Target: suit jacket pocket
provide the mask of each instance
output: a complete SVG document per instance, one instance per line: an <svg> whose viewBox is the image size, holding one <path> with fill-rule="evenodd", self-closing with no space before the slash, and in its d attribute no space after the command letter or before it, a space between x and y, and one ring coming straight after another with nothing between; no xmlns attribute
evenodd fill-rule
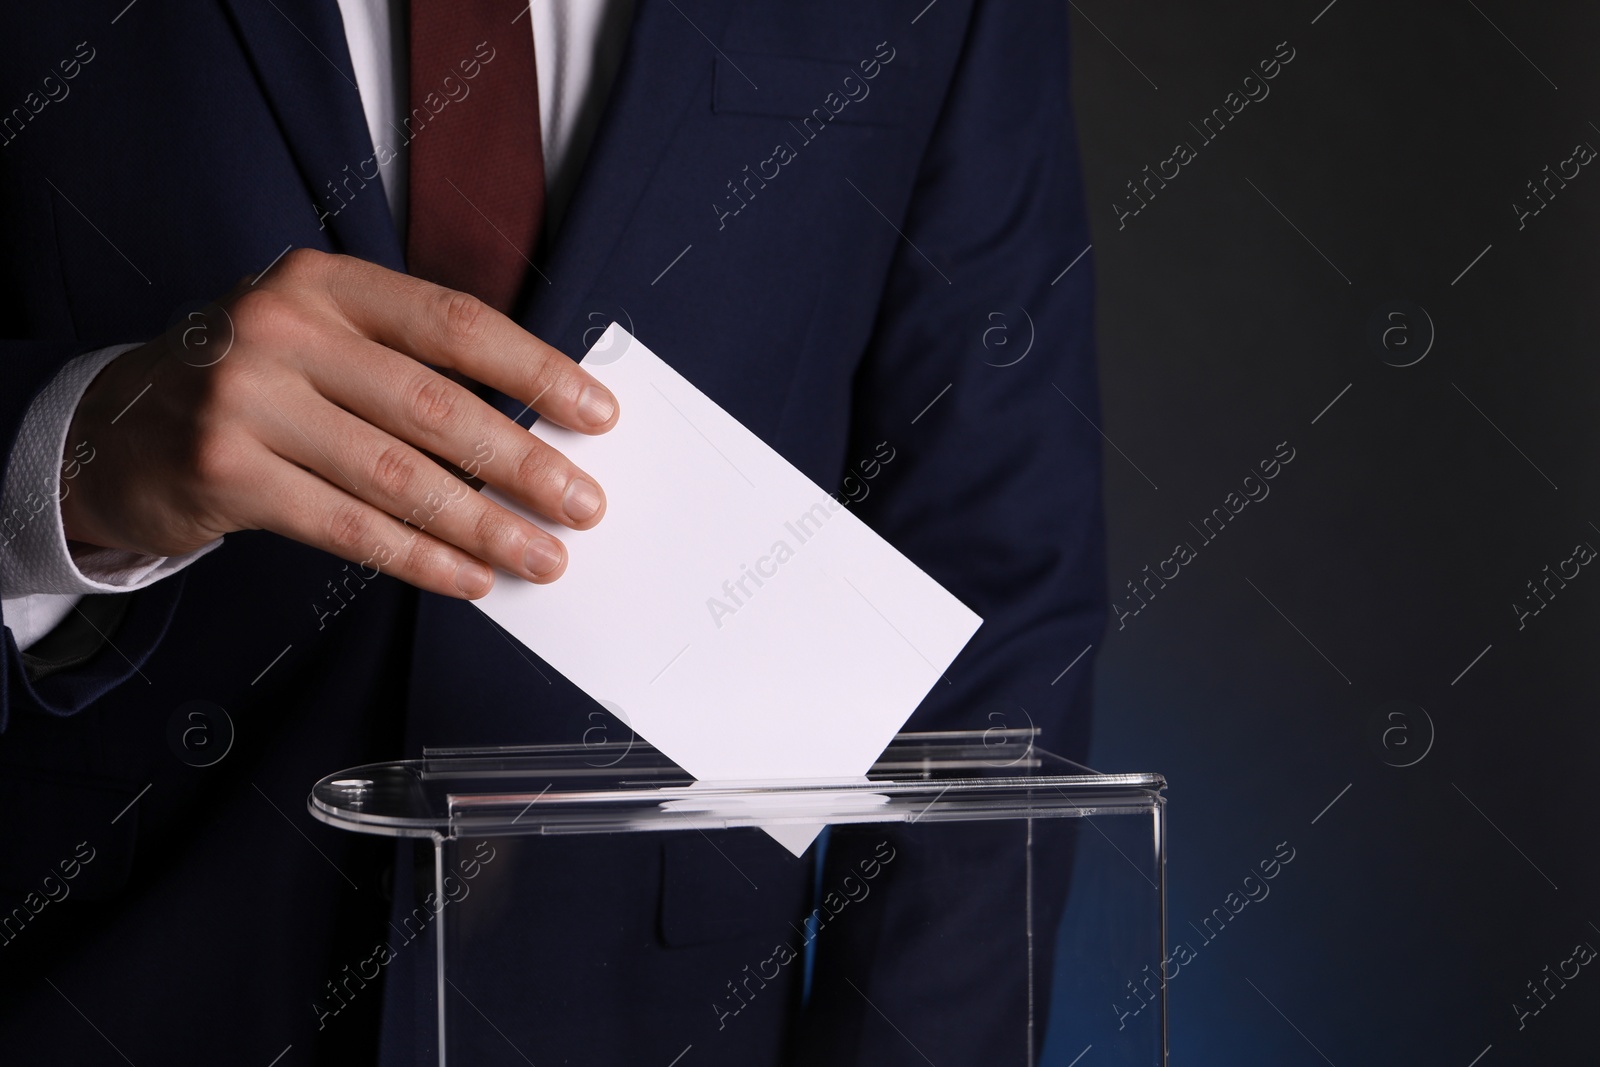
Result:
<svg viewBox="0 0 1600 1067"><path fill-rule="evenodd" d="M777 938L792 936L789 924L803 913L812 867L810 853L798 860L759 829L714 830L704 834L684 831L668 834L663 843L663 883L660 908L661 940L670 947L685 947L759 935Z"/></svg>
<svg viewBox="0 0 1600 1067"><path fill-rule="evenodd" d="M720 115L740 115L789 119L803 123L809 137L831 124L866 126L895 125L895 120L874 95L876 80L885 73L885 64L870 54L855 62L737 52L717 57L713 85L712 111Z"/></svg>

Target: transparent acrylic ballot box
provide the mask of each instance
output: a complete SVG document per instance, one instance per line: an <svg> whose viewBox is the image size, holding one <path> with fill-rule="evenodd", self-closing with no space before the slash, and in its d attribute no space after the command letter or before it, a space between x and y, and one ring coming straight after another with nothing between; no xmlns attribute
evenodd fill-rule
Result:
<svg viewBox="0 0 1600 1067"><path fill-rule="evenodd" d="M402 994L386 1001L413 1005L414 1036L428 1064L642 1063L678 1067L718 1064L1024 1065L1165 1067L1166 1044L1163 778L1156 774L1099 774L1040 748L1032 729L900 734L864 779L699 783L643 742L426 750L423 758L345 770L318 781L307 803L314 817L348 831L413 840L414 862L397 865L392 935L376 959Z"/></svg>

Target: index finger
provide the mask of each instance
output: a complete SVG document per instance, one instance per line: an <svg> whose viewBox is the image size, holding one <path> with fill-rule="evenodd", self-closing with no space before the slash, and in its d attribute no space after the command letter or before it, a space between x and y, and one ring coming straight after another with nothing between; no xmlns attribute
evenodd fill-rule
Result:
<svg viewBox="0 0 1600 1067"><path fill-rule="evenodd" d="M569 357L516 324L511 319L473 296L351 258L340 256L342 268L327 289L351 324L371 339L430 364L452 369L522 401L542 416L570 429L594 435L609 430L617 418L618 406L613 394Z"/></svg>

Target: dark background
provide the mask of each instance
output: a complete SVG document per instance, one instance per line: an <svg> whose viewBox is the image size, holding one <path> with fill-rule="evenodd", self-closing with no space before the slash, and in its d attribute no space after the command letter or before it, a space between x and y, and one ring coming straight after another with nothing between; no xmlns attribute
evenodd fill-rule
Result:
<svg viewBox="0 0 1600 1067"><path fill-rule="evenodd" d="M1174 1064L1593 1064L1600 966L1587 966L1521 1027L1513 1005L1582 941L1600 947L1600 879L1591 809L1600 569L1589 565L1520 629L1513 602L1537 607L1525 585L1600 538L1596 438L1600 412L1594 341L1600 162L1586 166L1520 229L1513 204L1582 142L1599 147L1595 5L1297 0L1292 4L1080 1L1073 9L1075 84L1097 271L1112 593L1137 608L1125 584L1189 541L1198 557L1099 645L1095 768L1162 771L1170 778L1169 936L1200 943L1190 930L1284 840L1297 851L1266 900L1248 907L1170 984ZM1284 440L1295 460L1209 545L1191 529ZM1191 129L1285 40L1296 56L1211 144ZM1114 205L1181 140L1198 156L1120 228ZM1052 1030L1046 1062L1063 1067L1084 1050L1068 1025ZM1387 349L1368 338L1374 319L1400 326ZM1394 299L1425 308L1382 319Z"/></svg>

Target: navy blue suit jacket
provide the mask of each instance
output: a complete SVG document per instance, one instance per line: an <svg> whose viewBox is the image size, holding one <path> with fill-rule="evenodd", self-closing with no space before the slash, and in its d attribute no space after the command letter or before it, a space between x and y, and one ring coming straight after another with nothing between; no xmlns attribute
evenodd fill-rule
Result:
<svg viewBox="0 0 1600 1067"><path fill-rule="evenodd" d="M1104 624L1103 556L1089 265L1087 232L1068 99L1066 17L1060 4L970 0L737 4L730 0L640 0L620 74L574 201L515 314L527 329L576 356L615 318L819 484L856 496L860 516L987 621L912 720L916 729L1041 725L1048 748L1080 754L1087 737L1089 662L1059 676ZM32 682L5 630L0 690L0 1050L14 1062L252 1062L369 1059L384 1009L389 1054L405 1057L406 981L356 1000L330 1024L315 1012L328 978L365 952L409 878L388 845L323 828L304 812L308 785L333 769L438 745L582 740L597 706L471 608L378 579L329 615L328 583L341 578L341 561L267 534L241 533L182 575L139 593L108 643L86 664ZM100 346L151 338L294 244L405 267L380 184L360 177L372 152L334 0L167 0L83 9L32 5L14 12L0 45L0 442L9 453L27 404L68 358ZM571 846L574 864L621 863L613 895L591 905L630 932L599 942L565 933L530 888L529 934L548 969L588 997L528 1024L539 1062L653 1062L677 1008L617 1003L616 976L641 937L692 962L750 933L732 873L683 842ZM225 759L200 769L176 758L168 727L192 700L225 708L237 734ZM804 907L810 868L775 852L748 861L771 866L768 915ZM828 1062L893 1062L906 1050L873 1052L877 1022L853 1017L827 1052ZM913 949L901 977L955 968L947 949ZM773 1017L762 1050L727 1051L728 1063L771 1058ZM869 482L860 476L885 442L896 457ZM872 998L884 1010L914 992L882 988ZM591 1022L638 1009L633 1027Z"/></svg>

